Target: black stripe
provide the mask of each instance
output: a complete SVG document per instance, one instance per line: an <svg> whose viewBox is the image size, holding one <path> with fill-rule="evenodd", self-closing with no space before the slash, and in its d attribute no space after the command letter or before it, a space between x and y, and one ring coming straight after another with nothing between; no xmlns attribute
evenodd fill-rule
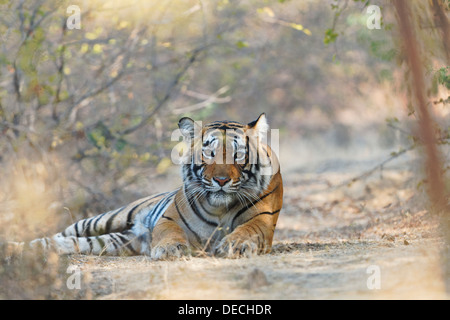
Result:
<svg viewBox="0 0 450 320"><path fill-rule="evenodd" d="M202 168L203 170L203 165L195 165L194 163L194 167L193 169L194 173L197 178L202 178L201 174Z"/></svg>
<svg viewBox="0 0 450 320"><path fill-rule="evenodd" d="M89 246L90 252L94 251L93 250L92 240L88 237L85 238Z"/></svg>
<svg viewBox="0 0 450 320"><path fill-rule="evenodd" d="M152 199L153 198L146 200L141 203L140 203L134 207L128 212L126 221L126 225L127 227L131 227L132 225L132 217L135 210L141 205L147 201Z"/></svg>
<svg viewBox="0 0 450 320"><path fill-rule="evenodd" d="M90 227L91 224L94 219L95 218L90 218L86 226L85 232L87 237L90 237L91 236L91 232Z"/></svg>
<svg viewBox="0 0 450 320"><path fill-rule="evenodd" d="M257 159L255 164L254 165L256 169L256 171L257 173L260 169L260 160L259 151L257 147L255 147L256 151L256 153Z"/></svg>
<svg viewBox="0 0 450 320"><path fill-rule="evenodd" d="M200 205L201 210L202 210L206 213L211 216L215 216L212 214L207 210L206 210L201 202L198 202L199 207ZM230 211L235 205L235 203L231 209L230 207ZM207 198L208 204L209 202Z"/></svg>
<svg viewBox="0 0 450 320"><path fill-rule="evenodd" d="M95 222L94 223L93 229L96 233L97 231L97 224L103 216L107 214L108 212L101 214L96 217L94 217Z"/></svg>
<svg viewBox="0 0 450 320"><path fill-rule="evenodd" d="M196 216L200 218L202 221L211 226L216 227L218 226L218 223L211 221L207 220L199 211L197 206L193 203L196 201L195 198L193 202L192 200L192 203L189 203ZM209 215L211 215L207 210L203 208Z"/></svg>
<svg viewBox="0 0 450 320"><path fill-rule="evenodd" d="M82 228L81 226L82 231L81 235L84 236L85 234L86 229L85 231L85 225L88 219L83 219L85 220L79 221L82 222Z"/></svg>
<svg viewBox="0 0 450 320"><path fill-rule="evenodd" d="M248 178L246 179L249 180L254 177L255 177L255 181L256 179L256 178L254 174L251 170L245 169L243 170L242 171L242 172L247 174ZM250 165L250 169L251 167L253 165Z"/></svg>
<svg viewBox="0 0 450 320"><path fill-rule="evenodd" d="M247 220L242 224L244 224L257 217L257 216L266 214L269 215L273 215L279 212L280 212L281 209L277 210L273 212L263 212L259 213Z"/></svg>
<svg viewBox="0 0 450 320"><path fill-rule="evenodd" d="M174 199L174 203L178 214L188 229L188 230L192 232L196 238L196 239L200 244L202 243L201 239L198 234L194 232L182 215L177 204L176 197Z"/></svg>
<svg viewBox="0 0 450 320"><path fill-rule="evenodd" d="M102 240L101 236L98 236L94 238L98 241L98 242L100 246L102 249L105 248L105 243L103 239Z"/></svg>
<svg viewBox="0 0 450 320"><path fill-rule="evenodd" d="M219 125L209 126L205 129L210 130L214 129L218 130L222 130L225 131L231 129L241 129L244 127L240 124L234 124L236 125L228 124L221 124L223 125L217 124Z"/></svg>
<svg viewBox="0 0 450 320"><path fill-rule="evenodd" d="M176 194L179 190L176 190L169 193L165 193L167 194L161 199L159 201L152 209L150 213L145 217L144 223L147 228L153 228L156 224L160 217L160 215L164 214L165 210L161 211L172 199Z"/></svg>
<svg viewBox="0 0 450 320"><path fill-rule="evenodd" d="M188 201L188 203L190 207L193 211L196 216L201 220L207 224L214 227L217 227L218 225L217 223L207 220L201 213L198 209L197 205L195 204L196 200L195 199L191 202L192 201ZM184 188L184 195L187 199L187 196ZM203 208L209 215L211 215L208 211Z"/></svg>
<svg viewBox="0 0 450 320"><path fill-rule="evenodd" d="M230 121L224 120L222 121L215 121L210 123L206 125L205 126L206 129L223 129L221 130L230 129L234 129L238 128L243 129L244 127L244 125L240 123L235 121Z"/></svg>
<svg viewBox="0 0 450 320"><path fill-rule="evenodd" d="M74 226L76 234L77 239L79 237L80 237L78 229L78 223L80 222L76 222Z"/></svg>
<svg viewBox="0 0 450 320"><path fill-rule="evenodd" d="M121 207L123 208L117 209L115 213L111 215L106 223L105 229L105 233L110 233L110 231L113 221L115 218L125 207Z"/></svg>
<svg viewBox="0 0 450 320"><path fill-rule="evenodd" d="M138 255L138 252L133 248L131 244L131 240L129 239L128 239L121 234L120 233L116 233L117 237L119 237L119 238L123 243L129 251L136 255Z"/></svg>
<svg viewBox="0 0 450 320"><path fill-rule="evenodd" d="M257 203L274 192L278 189L279 185L277 185L274 189L262 196L258 199L246 205L246 206L236 213L236 214L233 218L231 224L231 225L234 230L233 226L236 219L242 214Z"/></svg>
<svg viewBox="0 0 450 320"><path fill-rule="evenodd" d="M160 218L164 218L168 220L176 222L175 221L175 220L169 217L167 217L164 215Z"/></svg>
<svg viewBox="0 0 450 320"><path fill-rule="evenodd" d="M141 205L145 203L153 200L156 198L164 195L165 196L168 192L164 193L163 193L155 195L145 200L134 207L128 212L126 221L126 225L129 229L130 228L132 227L134 223L132 220L134 211Z"/></svg>
<svg viewBox="0 0 450 320"><path fill-rule="evenodd" d="M251 151L249 145L249 138L248 136L244 137L246 138L246 155L244 165L245 168L249 162L250 158L250 155Z"/></svg>
<svg viewBox="0 0 450 320"><path fill-rule="evenodd" d="M212 141L216 141L214 140L210 140L208 141L207 141L203 143L203 147L206 147L210 145Z"/></svg>
<svg viewBox="0 0 450 320"><path fill-rule="evenodd" d="M109 234L110 241L112 245L113 245L115 250L118 251L119 248L120 250L121 245L119 241L120 240L117 240L114 236L115 234L113 233L111 234Z"/></svg>

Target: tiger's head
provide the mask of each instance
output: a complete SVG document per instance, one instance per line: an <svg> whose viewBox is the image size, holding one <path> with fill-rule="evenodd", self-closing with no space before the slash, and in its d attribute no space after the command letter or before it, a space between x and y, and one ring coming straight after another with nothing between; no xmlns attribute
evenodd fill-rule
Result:
<svg viewBox="0 0 450 320"><path fill-rule="evenodd" d="M238 202L253 201L267 188L273 175L278 172L278 162L271 149L264 143L269 127L264 112L258 119L245 125L234 121L216 121L203 126L199 123L187 117L183 118L179 121L179 127L184 136L190 140L190 150L187 161L183 164L182 171L185 190L198 197L204 197L209 204L214 207L228 207Z"/></svg>

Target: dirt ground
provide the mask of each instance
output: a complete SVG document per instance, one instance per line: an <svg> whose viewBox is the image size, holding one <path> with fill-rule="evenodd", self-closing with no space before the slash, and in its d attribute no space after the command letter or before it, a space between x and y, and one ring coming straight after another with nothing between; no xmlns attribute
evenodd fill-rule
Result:
<svg viewBox="0 0 450 320"><path fill-rule="evenodd" d="M417 189L417 182L412 179L411 165L405 166L405 158L392 164L363 180L358 180L351 185L337 188L333 187L376 164L378 160L369 154L370 162L323 162L307 168L302 165L287 166L283 172L285 189L284 204L276 229L272 254L234 260L209 257L203 258L189 258L176 261L152 261L145 257L107 257L73 256L69 262L79 267L83 276L82 288L85 298L108 299L448 299L441 274L441 264L439 254L443 244L438 236L437 223L420 204L421 191Z"/></svg>

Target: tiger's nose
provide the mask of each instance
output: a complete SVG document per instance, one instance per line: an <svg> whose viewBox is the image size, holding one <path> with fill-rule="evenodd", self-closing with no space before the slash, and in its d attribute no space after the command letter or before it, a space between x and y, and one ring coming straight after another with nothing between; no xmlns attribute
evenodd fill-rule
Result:
<svg viewBox="0 0 450 320"><path fill-rule="evenodd" d="M226 183L230 181L230 178L224 177L213 177L213 178L220 186L224 186Z"/></svg>

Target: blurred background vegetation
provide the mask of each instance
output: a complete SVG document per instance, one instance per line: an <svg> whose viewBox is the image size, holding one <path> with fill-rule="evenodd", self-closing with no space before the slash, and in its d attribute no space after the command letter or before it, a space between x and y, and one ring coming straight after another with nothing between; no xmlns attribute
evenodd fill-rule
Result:
<svg viewBox="0 0 450 320"><path fill-rule="evenodd" d="M416 119L409 81L410 77L398 32L395 11L390 1L242 0L186 0L182 1L102 0L84 1L66 0L2 1L0 5L0 189L1 236L8 239L25 240L49 234L75 220L112 209L138 198L182 183L172 172L170 137L180 117L187 116L204 121L227 119L250 122L263 112L267 113L272 128L280 129L282 171L296 170L316 158L307 153L298 153L300 144L310 143L310 153L321 153L332 159L343 153L350 157L356 153L371 156L374 150L382 150L384 155L393 155L417 143L413 124ZM436 135L442 145L448 144L449 132L448 109L450 84L449 55L444 28L436 12L436 5L448 17L449 1L411 1L412 15L423 54L429 104L436 119ZM381 29L369 29L367 7L372 4L379 5L382 11ZM66 21L73 12L66 12L70 5L80 6L81 29L68 29Z"/></svg>
<svg viewBox="0 0 450 320"><path fill-rule="evenodd" d="M180 116L191 116L197 120L236 119L247 123L263 112L267 112L272 128L280 129L282 142L289 141L291 150L296 148L295 141L321 137L327 142L324 151L331 145L344 149L355 143L362 147L407 148L410 134L404 134L414 109L406 112L404 106L408 99L408 74L396 35L394 10L388 1L236 1L119 1L16 1L1 3L0 94L0 157L1 169L0 199L4 213L36 211L33 218L43 222L40 232L50 232L55 226L51 210L68 211L61 223L110 209L153 191L148 189L154 178L165 174L170 167L171 134ZM439 28L434 28L433 12L426 3L417 2L414 7L427 59L425 63L430 81L429 93L441 121L447 117L449 73ZM381 30L367 28L367 6L376 3L383 9ZM67 10L71 4L80 7L81 29L68 29L67 21L73 12ZM29 230L29 237L35 236L36 230ZM11 209L8 204L21 208Z"/></svg>

